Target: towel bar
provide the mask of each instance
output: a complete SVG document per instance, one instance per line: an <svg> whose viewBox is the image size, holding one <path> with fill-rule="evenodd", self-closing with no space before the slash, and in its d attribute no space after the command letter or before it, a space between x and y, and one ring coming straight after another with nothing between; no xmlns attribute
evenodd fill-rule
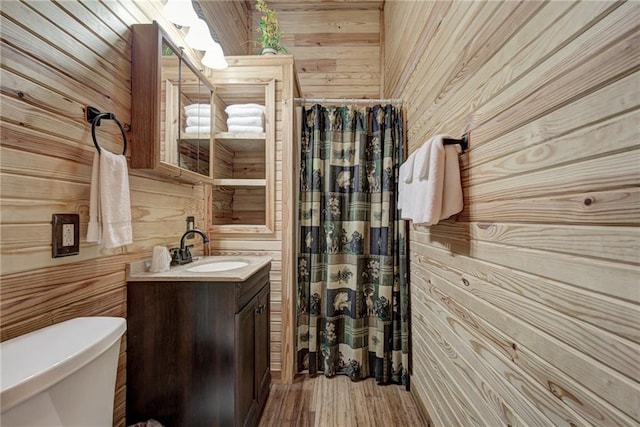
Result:
<svg viewBox="0 0 640 427"><path fill-rule="evenodd" d="M88 106L86 108L86 121L92 124L91 131L93 142L99 154L101 153L101 149L99 145L95 134L95 130L96 126L100 126L100 121L103 119L107 119L115 121L119 128L123 139L123 150L122 154L126 155L127 143L125 132L122 124L118 121L113 113L101 112L94 107Z"/></svg>
<svg viewBox="0 0 640 427"><path fill-rule="evenodd" d="M445 138L443 138L443 145L454 145L459 144L461 147L463 153L467 150L469 146L469 142L470 138L468 133L465 133L462 137L461 139Z"/></svg>

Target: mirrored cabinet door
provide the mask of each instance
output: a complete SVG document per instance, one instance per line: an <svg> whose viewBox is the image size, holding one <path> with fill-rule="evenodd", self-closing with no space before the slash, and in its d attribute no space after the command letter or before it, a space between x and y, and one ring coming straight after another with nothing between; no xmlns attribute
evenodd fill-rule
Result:
<svg viewBox="0 0 640 427"><path fill-rule="evenodd" d="M211 157L212 149L212 138L210 128L212 114L211 105L213 90L201 73L193 66L183 52L174 45L156 22L149 24L133 24L132 49L132 135L131 164L133 168L152 170L162 175L174 177L184 181L211 183L213 174Z"/></svg>
<svg viewBox="0 0 640 427"><path fill-rule="evenodd" d="M207 176L211 174L211 120L212 115L211 106L211 91L202 82L191 68L183 61L181 71L179 93L179 124L177 143L178 161L181 168Z"/></svg>

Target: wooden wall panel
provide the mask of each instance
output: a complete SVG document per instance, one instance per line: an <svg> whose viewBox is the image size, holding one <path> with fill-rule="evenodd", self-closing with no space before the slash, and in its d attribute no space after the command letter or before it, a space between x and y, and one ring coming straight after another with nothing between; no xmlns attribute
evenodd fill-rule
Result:
<svg viewBox="0 0 640 427"><path fill-rule="evenodd" d="M199 0L198 3L201 6L205 20L215 29L219 42L223 49L224 54L228 56L252 54L251 41L249 37L250 32L249 13L249 5L253 3L247 1L219 0L214 1L204 0Z"/></svg>
<svg viewBox="0 0 640 427"><path fill-rule="evenodd" d="M336 3L320 4L280 2L266 2L270 7L275 9L284 35L283 43L290 54L294 54L297 74L301 89L301 96L309 98L379 98L381 93L381 72L380 68L381 54L381 33L379 4L368 2L359 5L355 2L348 5L342 4L341 10L336 10ZM257 40L256 28L260 13L252 9L251 25L253 40ZM254 44L251 52L258 53L259 48Z"/></svg>
<svg viewBox="0 0 640 427"><path fill-rule="evenodd" d="M640 242L638 185L640 181L639 133L640 7L636 2L386 2L384 10L385 30L384 96L404 98L406 104L408 145L412 153L434 134L471 132L471 150L460 156L465 207L459 215L432 227L413 225L410 232L412 293L413 392L428 409L436 425L636 425L640 420ZM412 25L413 32L401 31L404 25Z"/></svg>
<svg viewBox="0 0 640 427"><path fill-rule="evenodd" d="M195 216L197 226L204 227L204 195L202 186L186 185L132 170L129 171L134 243L121 248L107 249L85 240L88 217L91 167L95 149L91 140L90 125L83 119L86 104L114 113L127 129L131 123L130 24L157 20L171 31L172 37L183 37L159 12L163 2L102 1L83 1L57 2L3 1L0 20L1 46L0 177L1 235L0 337L3 341L34 330L78 316L126 316L125 264L150 257L154 245L175 246L184 230L186 215ZM51 213L76 213L80 215L80 255L51 259ZM123 339L117 377L113 425L124 426L126 386L125 344ZM112 122L106 121L97 132L101 147L117 153L123 145L118 130Z"/></svg>

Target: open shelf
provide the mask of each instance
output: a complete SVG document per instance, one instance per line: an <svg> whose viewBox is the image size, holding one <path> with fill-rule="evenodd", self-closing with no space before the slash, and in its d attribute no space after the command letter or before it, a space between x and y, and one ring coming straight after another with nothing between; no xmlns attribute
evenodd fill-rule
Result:
<svg viewBox="0 0 640 427"><path fill-rule="evenodd" d="M230 151L235 152L244 152L249 151L264 152L266 139L264 133L254 134L246 134L222 132L214 134L216 143L221 145Z"/></svg>
<svg viewBox="0 0 640 427"><path fill-rule="evenodd" d="M231 83L215 84L213 129L214 151L214 177L211 189L211 217L210 229L215 233L275 233L274 220L275 138L275 81L267 82ZM253 103L266 106L262 117L265 132L246 133L242 132L228 132L226 108L231 105Z"/></svg>
<svg viewBox="0 0 640 427"><path fill-rule="evenodd" d="M266 186L266 179L214 179L214 185L225 186L236 186L257 187L262 187Z"/></svg>

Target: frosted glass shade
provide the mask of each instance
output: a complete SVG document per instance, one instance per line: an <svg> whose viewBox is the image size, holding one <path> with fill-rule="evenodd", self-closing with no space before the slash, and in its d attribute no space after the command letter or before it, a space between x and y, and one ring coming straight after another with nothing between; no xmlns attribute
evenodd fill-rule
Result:
<svg viewBox="0 0 640 427"><path fill-rule="evenodd" d="M228 64L224 56L222 49L220 45L214 41L212 46L208 48L206 52L201 61L203 65L209 68L216 69L224 69L228 67Z"/></svg>
<svg viewBox="0 0 640 427"><path fill-rule="evenodd" d="M193 7L191 0L168 0L163 9L163 13L170 22L180 26L189 27L195 23L199 19Z"/></svg>
<svg viewBox="0 0 640 427"><path fill-rule="evenodd" d="M203 19L197 19L197 21L190 27L185 39L186 44L193 49L198 50L207 50L211 48L215 42L211 36L209 29L206 23Z"/></svg>

